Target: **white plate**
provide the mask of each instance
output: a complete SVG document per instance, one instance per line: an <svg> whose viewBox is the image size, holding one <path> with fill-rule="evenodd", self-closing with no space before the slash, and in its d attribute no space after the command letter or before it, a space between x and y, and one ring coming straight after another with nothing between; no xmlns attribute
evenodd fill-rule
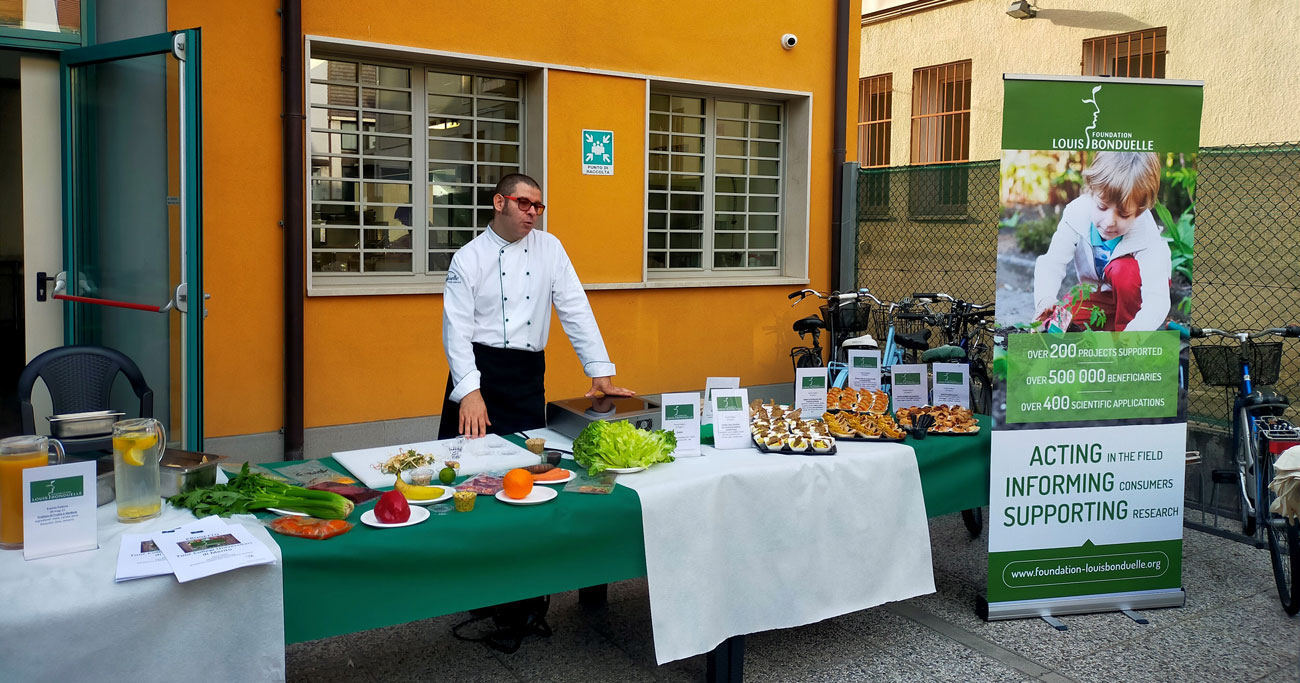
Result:
<svg viewBox="0 0 1300 683"><path fill-rule="evenodd" d="M506 496L504 489L495 494L496 499L505 503L516 505L533 505L546 502L558 496L558 492L554 489L534 486L529 495L521 499L513 499Z"/></svg>
<svg viewBox="0 0 1300 683"><path fill-rule="evenodd" d="M310 516L308 513L297 511L288 510L276 508L265 508L265 510L282 516Z"/></svg>
<svg viewBox="0 0 1300 683"><path fill-rule="evenodd" d="M373 509L365 511L360 517L360 521L369 526L380 528L393 528L409 526L417 524L426 520L430 517L430 513L426 508L420 507L410 507L410 518L406 522L391 524L383 523L378 521Z"/></svg>
<svg viewBox="0 0 1300 683"><path fill-rule="evenodd" d="M448 500L453 497L455 490L451 486L443 485L438 486L443 489L443 494L434 498L426 500L416 500L407 498L407 502L412 505L424 506Z"/></svg>
<svg viewBox="0 0 1300 683"><path fill-rule="evenodd" d="M616 474L628 474L642 471L647 469L647 466L639 466L641 467L623 468L607 468L603 471L618 473Z"/></svg>
<svg viewBox="0 0 1300 683"><path fill-rule="evenodd" d="M548 481L535 481L535 485L547 485L562 484L572 480L577 474L572 470L568 470L568 476L563 479Z"/></svg>

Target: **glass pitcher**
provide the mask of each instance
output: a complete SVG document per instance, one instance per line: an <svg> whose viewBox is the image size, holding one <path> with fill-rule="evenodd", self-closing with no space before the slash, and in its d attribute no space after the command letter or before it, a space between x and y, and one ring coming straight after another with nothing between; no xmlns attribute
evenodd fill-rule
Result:
<svg viewBox="0 0 1300 683"><path fill-rule="evenodd" d="M113 449L117 515L120 523L134 523L158 517L161 513L160 480L160 461L166 449L166 433L161 423L152 418L138 418L114 423L112 441Z"/></svg>
<svg viewBox="0 0 1300 683"><path fill-rule="evenodd" d="M63 447L59 441L43 436L16 436L0 440L0 548L19 549L23 547L22 471L29 468L63 463L64 457Z"/></svg>

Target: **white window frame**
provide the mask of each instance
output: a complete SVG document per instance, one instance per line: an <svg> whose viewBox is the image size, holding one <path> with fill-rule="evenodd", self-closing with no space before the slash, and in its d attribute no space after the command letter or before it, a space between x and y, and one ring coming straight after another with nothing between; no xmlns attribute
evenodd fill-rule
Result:
<svg viewBox="0 0 1300 683"><path fill-rule="evenodd" d="M544 140L545 70L511 68L485 60L446 60L428 59L419 53L400 50L360 50L323 44L313 54L310 40L304 60L304 109L309 115L303 132L307 138L304 152L305 178L304 196L306 211L304 254L308 296L411 294L440 293L445 283L445 271L429 271L428 265L430 253L429 216L434 206L429 199L428 102L427 71L439 71L476 76L511 78L519 81L519 169L543 182L544 150L531 143L534 137ZM412 96L412 182L411 213L412 273L333 273L313 271L313 230L319 227L312 224L311 127L311 63L313 59L332 59L408 69ZM474 203L464 207L475 215L475 236L483 231L477 224L478 207L476 187ZM358 179L358 187L364 192L364 177ZM366 227L359 227L359 235L363 242ZM470 120L480 120L475 110ZM478 161L470 162L477 169Z"/></svg>

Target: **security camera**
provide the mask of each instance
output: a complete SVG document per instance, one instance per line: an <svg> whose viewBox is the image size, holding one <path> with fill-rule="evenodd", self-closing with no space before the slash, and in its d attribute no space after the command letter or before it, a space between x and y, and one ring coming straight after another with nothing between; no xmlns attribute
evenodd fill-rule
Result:
<svg viewBox="0 0 1300 683"><path fill-rule="evenodd" d="M796 35L791 33L782 34L781 41L781 46L786 50L792 50L796 45L798 40Z"/></svg>

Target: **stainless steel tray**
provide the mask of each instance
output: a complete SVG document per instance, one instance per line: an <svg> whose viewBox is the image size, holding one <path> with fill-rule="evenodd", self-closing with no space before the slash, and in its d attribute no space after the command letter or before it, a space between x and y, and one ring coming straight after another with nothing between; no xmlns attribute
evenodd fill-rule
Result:
<svg viewBox="0 0 1300 683"><path fill-rule="evenodd" d="M47 417L50 427L51 436L58 438L73 438L95 436L105 436L112 433L113 424L124 416L123 412L108 410L56 415Z"/></svg>
<svg viewBox="0 0 1300 683"><path fill-rule="evenodd" d="M162 497L168 497L200 488L212 486L216 483L217 465L228 457L219 455L208 454L169 448L165 452L160 462L160 492Z"/></svg>

